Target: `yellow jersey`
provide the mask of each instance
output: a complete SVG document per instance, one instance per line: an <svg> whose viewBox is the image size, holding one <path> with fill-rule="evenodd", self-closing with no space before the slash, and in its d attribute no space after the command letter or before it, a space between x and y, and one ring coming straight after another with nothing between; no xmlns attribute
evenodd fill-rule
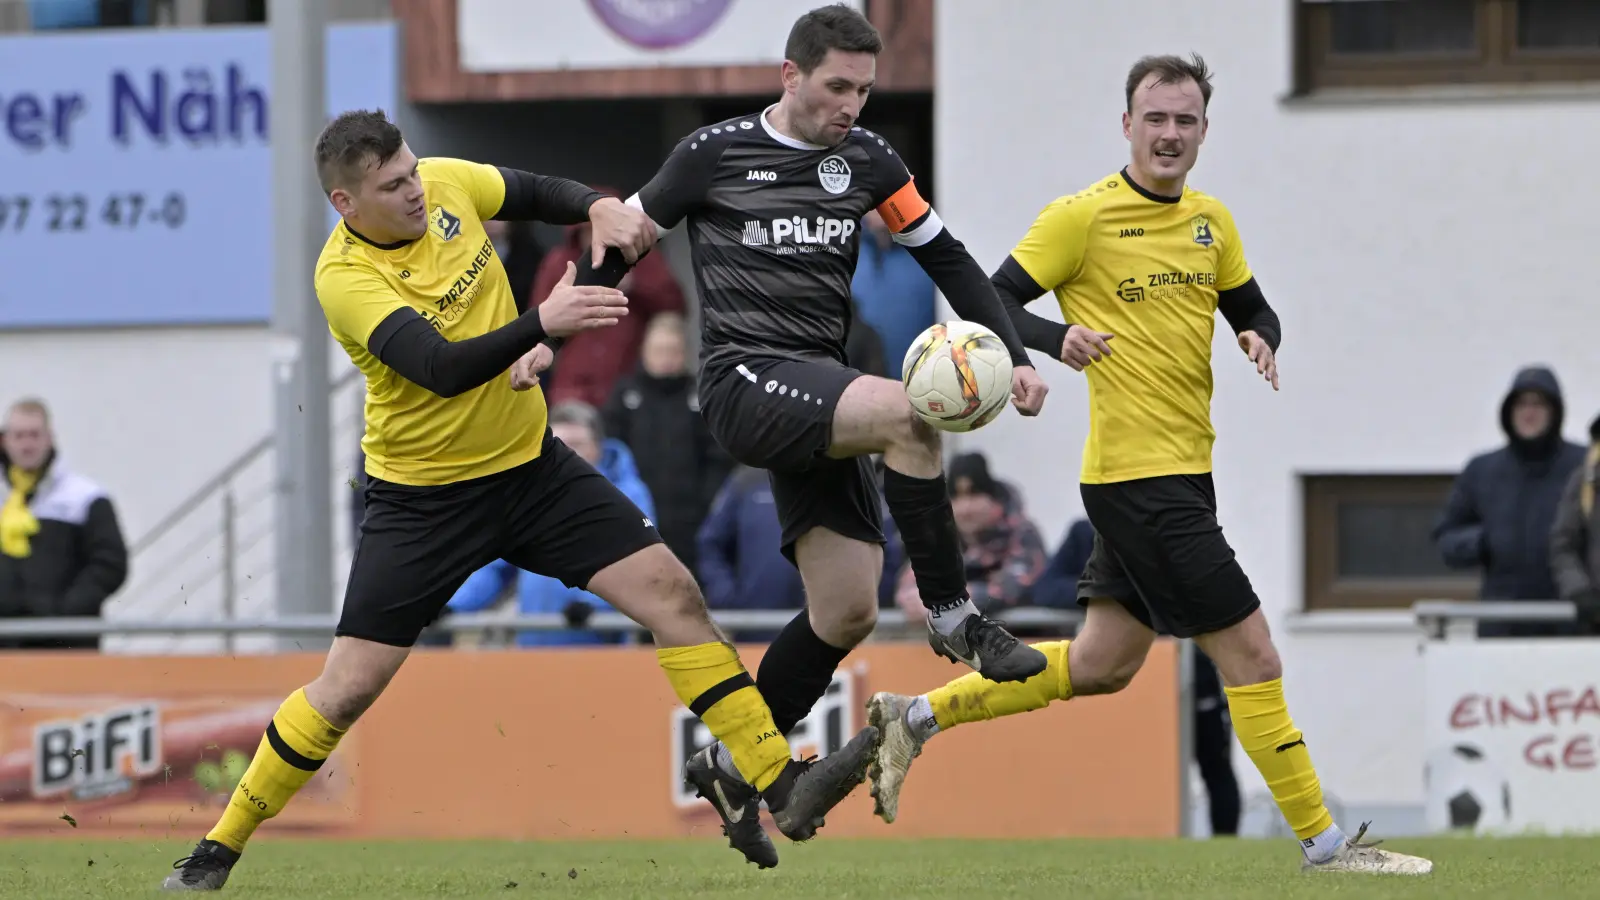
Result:
<svg viewBox="0 0 1600 900"><path fill-rule="evenodd" d="M1054 292L1066 322L1114 335L1108 343L1113 355L1086 367L1091 424L1082 459L1081 482L1099 484L1165 475L1210 473L1215 432L1209 415L1213 384L1211 352L1219 292L1244 285L1252 277L1231 214L1218 199L1186 187L1180 198L1161 197L1141 190L1120 171L1073 195L1057 198L1042 211L1011 255L1041 288Z"/></svg>
<svg viewBox="0 0 1600 900"><path fill-rule="evenodd" d="M496 167L454 159L426 157L419 164L429 222L425 236L392 250L370 243L341 223L335 227L318 258L314 286L331 332L366 378L365 431L362 443L368 473L381 480L410 485L441 485L501 472L537 458L546 428L548 411L540 388L514 392L505 376L454 397L444 398L402 377L368 350L368 340L378 325L398 308L413 308L451 342L473 338L511 323L518 315L507 275L482 224L499 210L505 198L505 182Z"/></svg>

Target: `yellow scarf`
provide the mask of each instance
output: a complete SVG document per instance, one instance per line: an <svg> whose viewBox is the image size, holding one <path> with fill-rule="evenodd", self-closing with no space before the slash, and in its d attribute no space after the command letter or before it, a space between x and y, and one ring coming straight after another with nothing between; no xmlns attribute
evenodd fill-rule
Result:
<svg viewBox="0 0 1600 900"><path fill-rule="evenodd" d="M1580 499L1581 509L1585 519L1591 515L1594 507L1596 488L1595 484L1597 472L1600 465L1600 443L1596 443L1591 447L1586 462L1586 468L1580 488Z"/></svg>
<svg viewBox="0 0 1600 900"><path fill-rule="evenodd" d="M38 473L25 471L12 465L8 471L11 491L4 505L0 507L0 553L15 558L27 558L31 553L30 538L39 531L39 523L29 509L27 497L37 484Z"/></svg>

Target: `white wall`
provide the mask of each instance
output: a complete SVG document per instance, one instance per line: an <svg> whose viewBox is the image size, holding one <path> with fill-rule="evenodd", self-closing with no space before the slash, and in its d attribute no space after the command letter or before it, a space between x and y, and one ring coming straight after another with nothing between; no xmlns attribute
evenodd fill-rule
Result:
<svg viewBox="0 0 1600 900"><path fill-rule="evenodd" d="M17 332L0 331L0 403L25 395L39 395L51 406L59 450L65 463L101 482L112 493L130 541L150 527L175 504L266 433L272 420L267 335L265 327L219 327L211 328Z"/></svg>
<svg viewBox="0 0 1600 900"><path fill-rule="evenodd" d="M49 404L62 462L102 483L116 504L126 539L132 544L271 430L273 421L269 331L266 326L0 331L0 406L22 396L38 395ZM208 508L198 511L132 565L129 582L107 607L107 614L152 618L211 618L219 615L220 517L215 497ZM270 453L240 475L241 511L235 522L242 543L270 530L273 461ZM272 559L270 534L237 562L239 614L271 614ZM330 412L337 451L332 459L335 483L350 477L360 436L360 380L336 396ZM347 492L334 491L335 577L342 584L347 554ZM211 648L216 641L177 642L108 642L147 649ZM330 341L331 377L336 378L353 369L347 357Z"/></svg>
<svg viewBox="0 0 1600 900"><path fill-rule="evenodd" d="M1213 416L1219 434L1214 461L1222 520L1281 638L1293 711L1332 784L1348 801L1421 800L1420 772L1374 751L1385 735L1361 722L1384 708L1384 693L1421 684L1360 681L1361 654L1385 653L1380 669L1407 670L1408 641L1381 651L1357 638L1286 633L1287 615L1302 605L1297 473L1456 471L1470 454L1499 442L1496 406L1516 366L1538 360L1554 365L1567 394L1569 435L1579 436L1600 405L1600 354L1595 351L1597 312L1586 288L1593 254L1591 192L1570 181L1572 150L1600 139L1600 109L1591 98L1449 102L1436 98L1366 106L1284 102L1291 83L1290 4L1279 0L1232 0L1225 17L1211 6L1175 0L1123 0L1117 3L1008 2L1003 16L978 1L937 3L936 175L942 216L988 270L1000 262L1043 205L1120 168L1129 156L1120 126L1126 70L1141 54L1199 51L1216 72L1208 138L1189 183L1224 200L1235 214L1251 265L1284 324L1280 394L1265 386L1231 343L1226 323L1219 319ZM1008 416L966 441L990 454L999 474L1027 485L1031 512L1052 541L1081 510L1076 480L1088 415L1083 379L1063 366L1042 365L1053 390L1042 422ZM1248 784L1260 782L1241 756Z"/></svg>

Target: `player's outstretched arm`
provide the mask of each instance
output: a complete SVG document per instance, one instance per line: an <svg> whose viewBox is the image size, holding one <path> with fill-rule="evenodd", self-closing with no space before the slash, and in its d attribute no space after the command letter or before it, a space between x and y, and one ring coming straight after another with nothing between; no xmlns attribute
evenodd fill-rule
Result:
<svg viewBox="0 0 1600 900"><path fill-rule="evenodd" d="M1237 336L1240 347L1257 367L1259 373L1278 390L1278 380L1275 357L1281 338L1281 325L1277 315L1267 302L1253 275L1241 285L1218 292L1218 308Z"/></svg>
<svg viewBox="0 0 1600 900"><path fill-rule="evenodd" d="M1027 311L1025 306L1047 291L1012 256L1008 256L991 279L1004 307L1027 347L1049 355L1080 372L1093 363L1112 355L1112 351L1107 342L1113 340L1114 335L1070 323L1059 323Z"/></svg>
<svg viewBox="0 0 1600 900"><path fill-rule="evenodd" d="M1218 293L1218 309L1237 335L1253 331L1266 341L1274 353L1278 350L1281 339L1281 326L1279 318L1265 298L1254 276L1241 285Z"/></svg>
<svg viewBox="0 0 1600 900"><path fill-rule="evenodd" d="M1012 256L1008 255L990 279L997 295L1024 346L1055 358L1059 357L1070 325L1056 322L1028 311L1025 306L1047 293Z"/></svg>
<svg viewBox="0 0 1600 900"><path fill-rule="evenodd" d="M501 206L492 218L507 220L536 220L559 224L575 224L587 221L592 225L591 243L596 257L605 248L617 248L628 261L635 261L647 253L656 240L657 230L641 211L576 181L501 167L497 168L505 185L505 196Z"/></svg>
<svg viewBox="0 0 1600 900"><path fill-rule="evenodd" d="M673 228L696 208L704 198L723 147L719 142L701 143L690 136L682 139L649 182L624 204L641 215L638 221L645 227L653 227L655 239ZM599 260L589 257L580 260L576 282L578 286L617 287L636 262L649 252L649 247L631 258L624 250L595 246L597 251L604 250L603 258ZM552 353L560 348L563 339L553 336L543 341Z"/></svg>
<svg viewBox="0 0 1600 900"><path fill-rule="evenodd" d="M382 362L409 380L442 397L454 397L487 383L507 370L549 335L563 337L577 332L615 324L627 312L625 296L614 288L574 286L575 267L569 263L567 272L546 301L506 325L479 336L460 341L449 341L410 307L397 308L381 321L368 338L368 349Z"/></svg>
<svg viewBox="0 0 1600 900"><path fill-rule="evenodd" d="M564 225L578 224L589 220L591 207L597 202L608 198L604 194L576 181L555 176L547 176L505 167L496 167L504 183L504 198L499 209L490 217L497 220L514 221L535 220Z"/></svg>
<svg viewBox="0 0 1600 900"><path fill-rule="evenodd" d="M958 318L980 324L994 331L1006 345L1015 367L1033 367L1025 346L988 277L959 240L946 228L941 228L934 237L922 243L904 242L907 250L929 276L947 300ZM913 233L917 226L913 224L905 230Z"/></svg>

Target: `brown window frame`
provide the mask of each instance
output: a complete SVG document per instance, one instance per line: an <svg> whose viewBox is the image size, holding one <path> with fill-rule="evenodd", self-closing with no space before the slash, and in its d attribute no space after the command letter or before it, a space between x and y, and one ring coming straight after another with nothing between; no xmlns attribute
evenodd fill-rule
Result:
<svg viewBox="0 0 1600 900"><path fill-rule="evenodd" d="M1451 473L1347 475L1346 474L1301 474L1303 553L1303 607L1304 611L1409 609L1418 599L1472 600L1479 595L1479 573L1465 570L1457 577L1421 578L1339 578L1338 512L1341 504L1356 502L1396 503L1420 502L1442 509L1456 474Z"/></svg>
<svg viewBox="0 0 1600 900"><path fill-rule="evenodd" d="M1520 50L1516 44L1516 0L1469 0L1475 7L1478 45L1473 51L1460 53L1338 55L1331 51L1331 3L1312 0L1292 0L1295 41L1295 94L1305 95L1328 89L1362 89L1473 84L1521 84L1545 82L1579 82L1600 80L1600 50Z"/></svg>

